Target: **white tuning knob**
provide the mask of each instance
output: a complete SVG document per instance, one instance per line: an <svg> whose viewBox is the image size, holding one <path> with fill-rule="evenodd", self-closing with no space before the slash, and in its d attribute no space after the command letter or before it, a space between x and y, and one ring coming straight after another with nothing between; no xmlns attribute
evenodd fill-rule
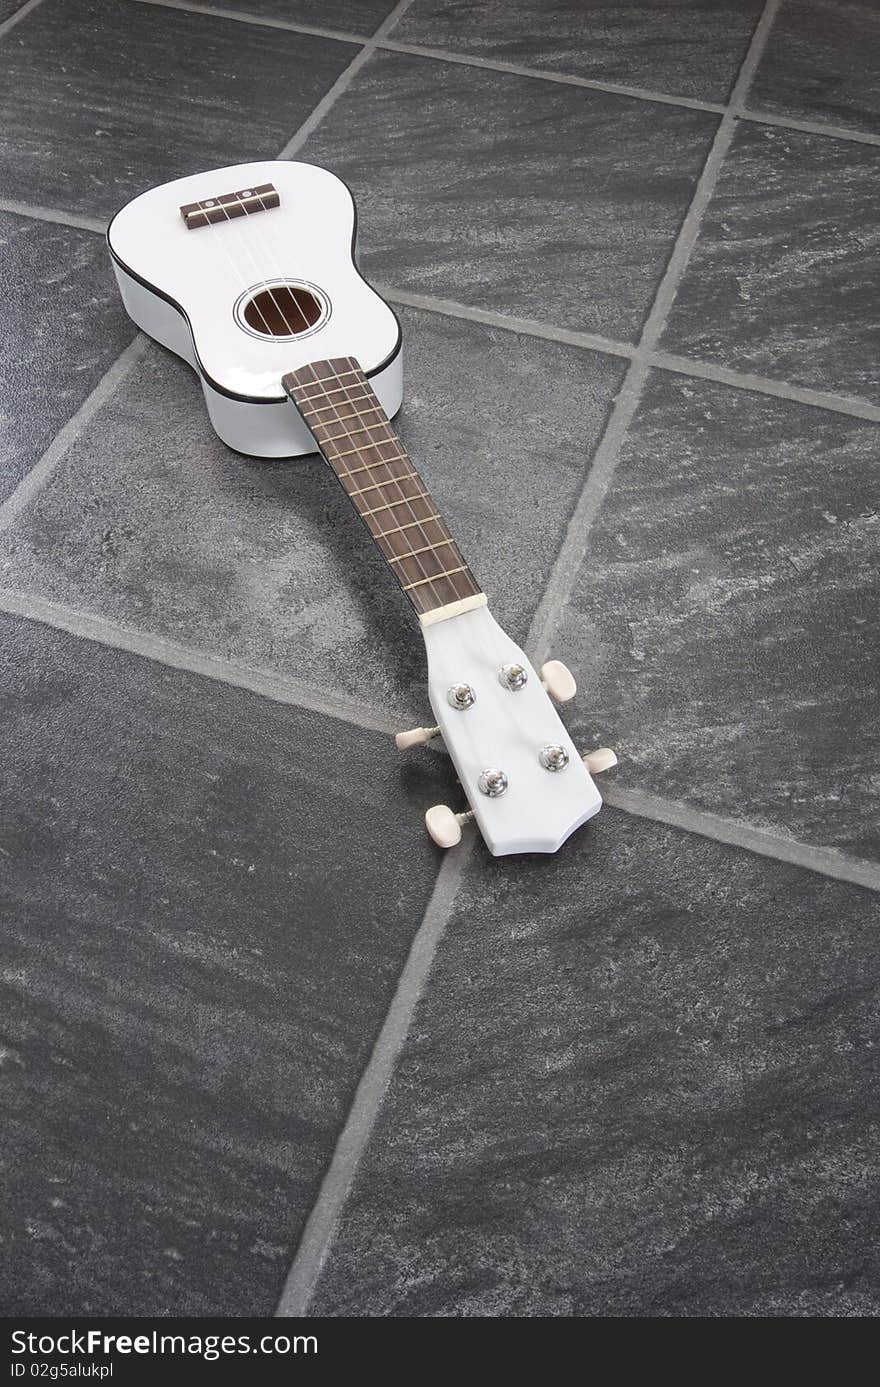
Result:
<svg viewBox="0 0 880 1387"><path fill-rule="evenodd" d="M541 667L540 676L543 686L551 698L558 703L565 703L574 697L577 688L575 679L565 664L557 660L552 660L547 662Z"/></svg>
<svg viewBox="0 0 880 1387"><path fill-rule="evenodd" d="M474 818L473 811L468 811L458 814L454 813L447 805L434 805L426 811L425 822L428 833L434 842L442 848L449 848L460 842L462 826Z"/></svg>
<svg viewBox="0 0 880 1387"><path fill-rule="evenodd" d="M599 748L594 751L585 755L582 760L589 772L594 775L610 769L617 764L618 759L614 751L610 748Z"/></svg>
<svg viewBox="0 0 880 1387"><path fill-rule="evenodd" d="M403 750L413 746L425 744L441 732L438 726L430 728L420 727L401 732L395 735L395 742L398 749Z"/></svg>

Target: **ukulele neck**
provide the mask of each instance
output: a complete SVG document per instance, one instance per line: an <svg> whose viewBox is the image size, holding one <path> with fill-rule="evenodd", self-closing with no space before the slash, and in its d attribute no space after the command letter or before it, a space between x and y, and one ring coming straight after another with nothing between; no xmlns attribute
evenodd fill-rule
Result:
<svg viewBox="0 0 880 1387"><path fill-rule="evenodd" d="M360 366L353 357L318 361L285 375L282 382L325 458L375 541L410 603L425 624L485 603L485 597Z"/></svg>

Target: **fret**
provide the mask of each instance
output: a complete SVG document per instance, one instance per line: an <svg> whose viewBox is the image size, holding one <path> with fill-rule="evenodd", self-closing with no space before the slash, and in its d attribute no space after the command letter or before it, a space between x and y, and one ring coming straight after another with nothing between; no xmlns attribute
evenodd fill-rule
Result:
<svg viewBox="0 0 880 1387"><path fill-rule="evenodd" d="M467 565L462 565L456 568L442 572L438 574L428 576L413 582L402 584L403 590L407 591L413 588L419 587L427 583L431 583L447 577L451 577L455 574L468 571Z"/></svg>
<svg viewBox="0 0 880 1387"><path fill-rule="evenodd" d="M368 381L353 358L343 357L311 364L283 376L283 384L326 459L384 555L399 584L419 616L479 594L480 588L463 558ZM405 471L396 477L391 467L397 463L405 464ZM407 495L404 483L413 483L414 494ZM388 469L380 480L376 469ZM346 459L355 459L355 465L349 468ZM356 478L354 488L347 487L351 478ZM411 518L398 514L403 508ZM439 572L429 571L438 563ZM397 499L388 499L397 490Z"/></svg>
<svg viewBox="0 0 880 1387"><path fill-rule="evenodd" d="M336 404L328 404L317 407L312 412L316 414L323 413L330 409L339 412L341 402ZM360 414L376 413L385 414L381 406L373 406L361 411ZM367 395L360 395L362 396L348 397L347 402L371 398ZM351 415L349 416L339 416L339 422L345 422L361 415Z"/></svg>
<svg viewBox="0 0 880 1387"><path fill-rule="evenodd" d="M398 477L391 477L383 481L378 482L366 487L354 490L348 492L349 496L354 497L397 483L412 479L420 481L419 473L411 472Z"/></svg>
<svg viewBox="0 0 880 1387"><path fill-rule="evenodd" d="M300 397L303 403L319 399L327 399L332 396L343 394L348 402L354 402L365 399L372 399L376 397L371 393L353 394L349 387L339 387L328 390L322 390L309 396L302 394ZM320 380L314 383L321 384Z"/></svg>
<svg viewBox="0 0 880 1387"><path fill-rule="evenodd" d="M363 432L368 433L380 428L388 428L387 422L380 421L374 424L370 425L357 426L353 432ZM330 436L322 440L318 440L323 444L328 444L343 439L349 440L353 439L353 433L345 432L339 434ZM344 419L329 421L333 423L340 422L355 422L353 417L349 419ZM321 421L316 421L318 427L322 427ZM392 438L379 441L392 442Z"/></svg>
<svg viewBox="0 0 880 1387"><path fill-rule="evenodd" d="M444 523L438 514L433 514L422 519L414 521L404 525L397 526L387 531L374 533L374 539L381 539L386 538L393 534L399 533L410 529L415 526L429 523L433 521ZM402 557L407 557L410 555L403 555Z"/></svg>
<svg viewBox="0 0 880 1387"><path fill-rule="evenodd" d="M404 453L399 453L389 458L381 458L372 463L345 473L337 473L338 477L343 478L354 475L359 471L366 470L387 463L398 461L412 462L408 455ZM334 461L338 461L345 457L366 451L370 447L384 447L386 442L390 443L394 440L388 440L380 440L378 444L370 445L365 445L361 447L334 453Z"/></svg>
<svg viewBox="0 0 880 1387"><path fill-rule="evenodd" d="M436 550L445 546L455 545L455 541L450 538L438 542L434 544L427 545L402 555L389 557L389 563L398 563L425 553Z"/></svg>
<svg viewBox="0 0 880 1387"><path fill-rule="evenodd" d="M413 497L402 497L378 507L359 512L363 518L367 518L373 515L396 507L400 505L410 504L415 501L428 499L426 493L423 492Z"/></svg>
<svg viewBox="0 0 880 1387"><path fill-rule="evenodd" d="M357 377L363 379L365 385L369 386L369 382L362 375L361 370L357 368L334 373L327 377L315 377L311 380L303 383L305 386L322 385L325 381L329 384L334 381L340 381L347 376ZM314 394L303 393L298 396L304 404L322 396L322 392L318 391ZM307 367L302 370L314 369ZM289 373L295 375L301 373Z"/></svg>

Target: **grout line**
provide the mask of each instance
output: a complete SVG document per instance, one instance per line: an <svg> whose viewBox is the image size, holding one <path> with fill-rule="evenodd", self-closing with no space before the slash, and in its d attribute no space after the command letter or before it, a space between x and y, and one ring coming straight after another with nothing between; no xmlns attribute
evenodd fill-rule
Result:
<svg viewBox="0 0 880 1387"><path fill-rule="evenodd" d="M389 32L412 4L414 0L398 0L398 4L390 12L371 37L365 41L363 46L318 103L310 114L277 155L279 159L291 158L302 146L350 84L360 70L373 54L380 39Z"/></svg>
<svg viewBox="0 0 880 1387"><path fill-rule="evenodd" d="M0 24L0 38L4 37L19 21L23 19L42 3L42 0L25 0L21 7Z"/></svg>
<svg viewBox="0 0 880 1387"><path fill-rule="evenodd" d="M638 790L609 785L603 789L603 801L616 810L655 822L663 823L721 843L748 850L754 854L808 869L834 879L880 891L880 864L852 857L836 849L808 844L774 832L757 828L659 796Z"/></svg>
<svg viewBox="0 0 880 1387"><path fill-rule="evenodd" d="M475 847L475 836L471 836L467 846L443 859L428 906L414 938L384 1022L359 1084L290 1269L276 1314L285 1317L300 1317L306 1312L339 1223L341 1214L354 1183L360 1162L372 1134L400 1052L409 1031L413 1015L424 990L438 946L444 934L467 862Z"/></svg>
<svg viewBox="0 0 880 1387"><path fill-rule="evenodd" d="M560 343L624 359L643 362L648 367L791 401L852 417L880 423L880 406L854 396L845 396L762 376L700 359L676 355L658 348L651 350L589 332L553 327L534 320L517 318L499 312L481 309L442 298L413 293L377 283L373 285L384 298L392 303L463 320L470 321L547 341Z"/></svg>
<svg viewBox="0 0 880 1387"><path fill-rule="evenodd" d="M104 234L107 226L106 220L79 215L44 207L21 203L16 201L0 198L0 211L27 217L51 223Z"/></svg>
<svg viewBox="0 0 880 1387"><path fill-rule="evenodd" d="M628 368L622 386L615 399L605 431L587 471L586 479L571 516L550 575L532 619L525 642L526 648L535 666L539 666L546 657L548 648L586 552L589 533L605 498L616 468L627 432L640 402L649 371L644 361L634 360Z"/></svg>
<svg viewBox="0 0 880 1387"><path fill-rule="evenodd" d="M355 34L345 31L275 18L208 4L199 3L195 0L135 0L139 3L208 16L261 27L271 28L365 46L372 41L369 34Z"/></svg>
<svg viewBox="0 0 880 1387"><path fill-rule="evenodd" d="M137 631L107 618L22 591L0 587L0 612L33 621L104 646L232 686L285 705L320 714L370 732L393 735L402 720L382 710L267 668L246 666L148 632ZM771 830L761 829L636 789L610 784L603 791L604 802L620 811L686 829L696 834L748 849L762 856L791 863L837 878L880 889L880 867L836 849L809 846ZM431 756L445 753L433 745L427 749Z"/></svg>
<svg viewBox="0 0 880 1387"><path fill-rule="evenodd" d="M843 396L739 371L709 362L675 355L659 350L649 354L649 363L657 369L699 379L703 379L746 391L750 391L865 420L880 422L880 406L855 397Z"/></svg>
<svg viewBox="0 0 880 1387"><path fill-rule="evenodd" d="M653 350L656 346L678 291L679 285L695 244L703 217L713 194L726 156L735 132L737 113L743 103L760 60L779 7L780 0L766 0L765 6L736 79L728 107L720 123L689 208L677 238L666 270L643 328L640 347Z"/></svg>
<svg viewBox="0 0 880 1387"><path fill-rule="evenodd" d="M397 304L474 322L508 331L630 359L636 355L638 349L633 345L589 332L546 326L535 320L518 318L495 311L473 307L442 298L419 294L380 284L373 284L381 296Z"/></svg>
<svg viewBox="0 0 880 1387"><path fill-rule="evenodd" d="M185 671L245 690L273 701L323 715L368 731L392 735L400 725L385 712L365 706L355 700L270 669L242 665L152 633L135 630L96 614L78 610L52 600L18 590L0 587L0 612L40 623L115 650L124 651L169 667Z"/></svg>
<svg viewBox="0 0 880 1387"><path fill-rule="evenodd" d="M119 385L143 358L149 345L149 339L139 333L114 362L76 412L56 435L46 451L0 507L0 534L4 531L47 484L64 454Z"/></svg>
<svg viewBox="0 0 880 1387"><path fill-rule="evenodd" d="M556 629L587 550L590 531L610 486L628 428L640 403L648 375L648 356L656 347L695 244L705 210L711 198L736 128L736 112L749 89L781 0L767 0L733 87L729 106L720 122L641 333L637 353L630 365L566 531L560 550L529 630L525 643L536 664L545 657L550 638Z"/></svg>
<svg viewBox="0 0 880 1387"><path fill-rule="evenodd" d="M463 66L475 67L480 69L599 91L634 99L711 113L720 114L725 110L724 104L708 102L630 85L616 83L522 65L388 39L377 46L385 50Z"/></svg>
<svg viewBox="0 0 880 1387"><path fill-rule="evenodd" d="M744 108L738 113L739 118L750 122L772 126L794 131L814 134L824 137L877 146L880 145L880 134L872 134L845 127L835 126L829 123L776 115L769 113Z"/></svg>

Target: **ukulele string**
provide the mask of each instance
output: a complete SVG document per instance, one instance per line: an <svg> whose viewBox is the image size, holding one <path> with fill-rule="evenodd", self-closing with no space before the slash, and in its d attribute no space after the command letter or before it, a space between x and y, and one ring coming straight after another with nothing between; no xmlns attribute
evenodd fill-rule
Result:
<svg viewBox="0 0 880 1387"><path fill-rule="evenodd" d="M266 288L273 305L287 331L288 336L296 336L295 330L289 322L275 296L274 289L270 282L265 279L258 280L251 287L251 295L250 303L254 306L266 329L267 335L271 338L276 337L258 302L259 295L256 291L262 288ZM255 273L259 276L259 267L250 246L242 233L243 227L237 235L238 244L247 254ZM237 201L242 210L242 221L250 221L250 215L245 207L242 194ZM232 218L226 209L226 205L221 203L227 223L230 223L240 218ZM261 196L257 195L261 204L261 210L267 210ZM307 322L304 312L299 308L304 320ZM282 278L280 271L276 278ZM292 301L297 302L291 293Z"/></svg>
<svg viewBox="0 0 880 1387"><path fill-rule="evenodd" d="M406 505L413 522L419 529L426 544L430 542L425 526L427 522L424 518L417 515L411 502L419 497L407 498L399 478L392 477L380 484L380 490L395 485L400 494L400 500L390 503L394 507ZM312 383L320 387L320 398L327 400L327 405L334 413L337 421L343 428L343 432L348 432L344 425L353 423L351 415L347 418L340 413L339 405L330 400L323 378L319 377L313 362L307 364L312 376ZM436 584L442 580L441 575L430 575L426 570L420 555L411 554L398 556L402 559L409 557L414 559L423 582L432 590L439 606L444 604ZM257 230L250 226L249 231L259 242L260 247L275 271L276 280L283 280L285 276L273 253ZM295 332L277 301L270 286L267 291L276 309L290 336L295 337ZM259 274L259 267L251 247L243 236L239 235L240 244L247 254L256 273ZM307 317L295 298L291 293L291 297L299 310L305 325L309 326ZM342 386L340 377L335 373L329 379L328 384L334 380L347 393L347 388ZM416 480L421 489L421 497L426 498L424 485L417 474ZM221 203L227 223L239 219L230 217L224 205ZM270 336L274 336L262 312L259 312ZM447 581L451 581L454 591L458 585L452 580L459 575L447 575ZM377 443L395 443L393 432L388 439L380 440ZM263 200L258 193L257 198L261 203L261 210L266 210ZM382 425L390 433L390 422L386 420ZM246 213L241 219L250 221L250 215ZM270 282L264 279L258 283L266 286ZM239 198L239 205L244 209L243 199ZM390 470L390 464L385 461L386 470ZM377 446L369 443L363 447ZM343 489L349 494L343 483ZM440 523L446 528L444 521ZM381 536L373 536L375 540ZM360 430L355 431L363 431L363 425ZM385 462L380 457L380 462ZM357 412L354 417L358 417ZM361 517L366 521L366 517Z"/></svg>
<svg viewBox="0 0 880 1387"><path fill-rule="evenodd" d="M326 388L326 384L332 384L334 380L347 397L349 393L348 388L343 386L339 375L335 372L326 380L318 375L315 368L315 363L311 362L306 364L311 373L312 381L307 383L316 385L320 387L320 394L316 398L322 398L327 402L325 407L332 410L335 415L335 422L339 423L348 437L353 439L351 434L347 433L346 426L357 420L359 416L357 412L352 416L346 417L340 413L339 404L331 400L330 396ZM411 498L405 495L401 480L392 476L379 484L380 493L384 491L386 487L396 486L400 494L400 500L390 503L395 507L405 504L412 519L418 527L426 546L430 543L428 535L424 527L429 522L417 515L412 503L415 499L428 499L421 477L417 475L416 480L421 490L421 495ZM444 604L436 584L442 580L441 575L431 575L426 570L421 555L411 553L393 557L403 559L410 558L414 560L422 580L433 592L440 605ZM254 237L259 243L261 250L274 270L276 279L283 280L285 276L272 250L260 233L258 229L254 229ZM378 440L376 444L367 444L363 447L378 447L385 444L398 442L391 430L390 422L387 418L383 421L379 420L380 424L391 435L386 439ZM273 295L273 300L291 336L295 335L288 321L276 302ZM295 298L294 301L299 309L306 327L310 326L307 317ZM390 472L391 464L380 457L378 461ZM458 586L452 581L459 575L447 575L447 580L452 582L453 590ZM355 500L344 486L343 479L339 478L344 490L351 500ZM256 270L257 266L249 246L248 251ZM262 198L257 194L261 207L265 210ZM354 402L347 398L346 402L350 405ZM448 529L444 522L440 521L443 528ZM377 541L380 536L373 535ZM354 432L363 431L362 427ZM359 447L358 452L364 451ZM367 518L362 516L365 523Z"/></svg>
<svg viewBox="0 0 880 1387"><path fill-rule="evenodd" d="M245 267L236 263L235 259L222 234L218 236L213 238L215 242L220 244L232 271L233 283L237 280L241 281L242 294L249 292ZM256 309L265 326L267 334L271 334L271 329L269 324L256 301L255 303ZM218 201L218 205L223 209L226 224L234 221L226 211L225 206Z"/></svg>
<svg viewBox="0 0 880 1387"><path fill-rule="evenodd" d="M426 518L418 516L413 507L412 502L417 499L428 499L421 479L416 473L416 481L422 488L421 495L411 498L406 496L403 489L401 479L393 477L380 483L380 494L388 486L395 485L400 493L400 500L390 502L389 507L394 508L405 504L413 521L418 528L426 544L430 543L428 535L424 527L429 522ZM325 380L317 375L314 362L308 364L308 368L311 372L313 382L321 387L321 394L328 403L328 407L335 411L336 419L343 427L343 431L347 433L344 426L353 422L351 416L346 417L340 413L338 404L332 402L325 386L334 382L347 394L349 388L342 386L341 378L335 370L332 375ZM443 575L431 575L427 573L420 555L410 553L394 557L402 559L410 558L414 560L421 575L421 581L433 591L439 605L444 605L444 600L441 596L436 586L437 582L442 581ZM392 433L389 438L377 441L379 445L389 443L393 444L397 441ZM390 470L390 463L380 458L377 460ZM383 427L390 430L390 423L381 421ZM360 365L351 357L347 359L354 362L360 371ZM387 536L373 535L374 539ZM365 523L368 517L361 516ZM376 446L368 443L365 447ZM343 491L346 489L343 482ZM440 521L445 526L445 522Z"/></svg>

